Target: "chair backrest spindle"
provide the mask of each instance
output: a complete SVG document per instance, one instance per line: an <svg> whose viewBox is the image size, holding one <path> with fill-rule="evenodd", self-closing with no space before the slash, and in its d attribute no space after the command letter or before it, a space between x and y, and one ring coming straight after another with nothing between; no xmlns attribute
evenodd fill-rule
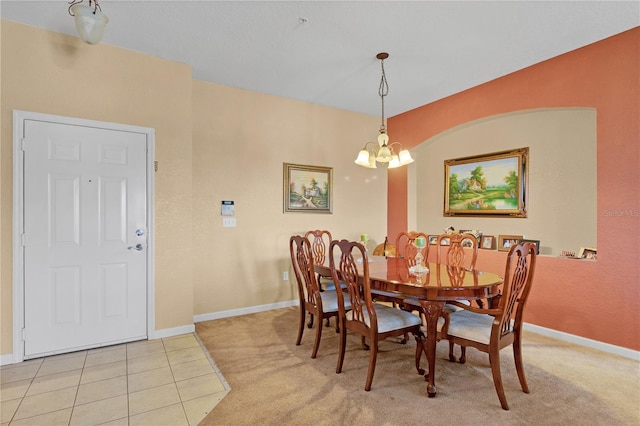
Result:
<svg viewBox="0 0 640 426"><path fill-rule="evenodd" d="M308 239L311 245L311 252L313 256L315 264L323 264L325 263L329 245L333 238L329 230L311 230L306 232L304 236Z"/></svg>
<svg viewBox="0 0 640 426"><path fill-rule="evenodd" d="M441 264L443 263L452 266L462 267L470 269L475 269L479 247L478 240L473 234L442 234L437 237L436 244L436 251L437 263ZM446 247L446 253L442 253Z"/></svg>

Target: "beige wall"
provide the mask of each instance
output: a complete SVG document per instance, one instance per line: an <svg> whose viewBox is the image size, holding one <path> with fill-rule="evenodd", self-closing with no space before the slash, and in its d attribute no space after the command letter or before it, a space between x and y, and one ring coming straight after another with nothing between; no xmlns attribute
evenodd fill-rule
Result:
<svg viewBox="0 0 640 426"><path fill-rule="evenodd" d="M192 323L193 303L191 235L192 231L191 177L191 69L185 65L102 44L95 46L86 45L76 38L2 20L1 143L2 156L1 209L2 251L0 261L2 265L1 287L2 329L0 354L12 352L12 113L14 109L150 127L156 130L156 158L161 166L156 176L156 271L156 329L184 326Z"/></svg>
<svg viewBox="0 0 640 426"><path fill-rule="evenodd" d="M580 247L596 247L597 214L596 193L596 111L588 108L520 110L519 111L486 118L458 126L427 140L416 149L415 176L414 192L409 193L411 199L417 200L417 228L430 233L438 233L451 225L458 229L475 229L483 231L485 235L523 235L527 238L541 241L540 253L544 255L559 255L562 250L578 251ZM516 149L529 146L528 212L526 218L466 217L443 217L444 182L443 165L445 160Z"/></svg>
<svg viewBox="0 0 640 426"><path fill-rule="evenodd" d="M355 166L353 162L364 142L376 137L377 118L199 81L193 81L194 136L193 143L194 276L195 311L197 315L297 299L295 281L282 282L282 271L289 271L288 241L291 234L317 228L330 230L335 238L357 239L360 233L370 233L372 246L384 240L386 224L386 169L371 170ZM283 213L283 162L333 167L333 214ZM237 223L237 228L222 228L220 210L221 200L234 200Z"/></svg>
<svg viewBox="0 0 640 426"><path fill-rule="evenodd" d="M193 323L193 316L296 299L294 281L282 281L282 271L289 271L288 236L313 228L329 228L337 238L356 238L362 232L370 233L372 244L384 240L386 229L386 169L370 170L354 166L353 160L365 141L377 137L378 118L192 80L189 66L102 44L88 47L76 38L1 20L1 121L0 246L0 306L1 326L0 355L12 353L12 113L14 109L155 128L158 171L155 175L156 258L155 281L156 330L188 326ZM327 166L334 168L334 204L333 215L282 213L282 162ZM220 200L235 200L238 228L221 228Z"/></svg>

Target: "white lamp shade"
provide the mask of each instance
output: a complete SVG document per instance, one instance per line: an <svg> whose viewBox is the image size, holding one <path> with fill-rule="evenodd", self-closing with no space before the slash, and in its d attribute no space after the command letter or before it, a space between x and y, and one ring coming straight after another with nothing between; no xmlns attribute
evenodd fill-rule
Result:
<svg viewBox="0 0 640 426"><path fill-rule="evenodd" d="M393 155L391 160L388 165L388 168L396 168L401 166L403 164L401 164L398 156L397 155Z"/></svg>
<svg viewBox="0 0 640 426"><path fill-rule="evenodd" d="M376 160L374 152L372 150L371 152L366 149L362 149L359 153L357 158L354 162L357 164L367 168L377 168L376 164Z"/></svg>
<svg viewBox="0 0 640 426"><path fill-rule="evenodd" d="M399 163L400 165L404 165L412 163L414 161L409 151L407 150L401 150L399 153Z"/></svg>
<svg viewBox="0 0 640 426"><path fill-rule="evenodd" d="M77 33L82 40L89 44L96 44L100 42L103 36L106 25L108 22L108 17L99 10L94 10L94 8L81 4L77 4L71 7L75 20Z"/></svg>
<svg viewBox="0 0 640 426"><path fill-rule="evenodd" d="M355 161L356 164L367 167L369 166L369 153L366 149L362 149L359 153L356 160Z"/></svg>

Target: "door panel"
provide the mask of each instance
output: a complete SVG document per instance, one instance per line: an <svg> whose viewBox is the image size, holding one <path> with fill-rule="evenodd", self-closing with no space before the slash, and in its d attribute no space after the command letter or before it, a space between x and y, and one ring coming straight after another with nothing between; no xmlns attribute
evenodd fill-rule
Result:
<svg viewBox="0 0 640 426"><path fill-rule="evenodd" d="M147 270L146 163L146 134L34 120L24 120L24 237L25 358L144 338L147 332ZM142 250L131 249L137 244L142 244Z"/></svg>

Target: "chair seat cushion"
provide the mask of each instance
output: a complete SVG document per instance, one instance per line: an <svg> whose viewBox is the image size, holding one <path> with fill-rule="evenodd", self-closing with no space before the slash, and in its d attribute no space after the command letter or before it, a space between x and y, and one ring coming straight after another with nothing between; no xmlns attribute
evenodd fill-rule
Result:
<svg viewBox="0 0 640 426"><path fill-rule="evenodd" d="M323 310L325 313L336 312L338 311L338 299L335 291L324 290L326 291L320 293L322 300ZM345 296L345 309L351 309L351 304L349 298Z"/></svg>
<svg viewBox="0 0 640 426"><path fill-rule="evenodd" d="M333 281L331 280L327 281L326 280L322 286L323 287L325 291L335 291L336 287ZM340 284L341 288L345 289L346 288L346 284L344 282L340 281Z"/></svg>
<svg viewBox="0 0 640 426"><path fill-rule="evenodd" d="M448 329L448 334L454 336L489 345L490 340L491 330L495 317L485 314L479 314L464 310L460 310L450 314L450 321Z"/></svg>
<svg viewBox="0 0 640 426"><path fill-rule="evenodd" d="M379 304L374 304L378 322L378 332L383 333L394 330L422 324L419 317L409 312ZM370 319L367 311L365 309L364 314L365 324L370 328ZM350 310L346 315L347 320L353 320L353 314Z"/></svg>

